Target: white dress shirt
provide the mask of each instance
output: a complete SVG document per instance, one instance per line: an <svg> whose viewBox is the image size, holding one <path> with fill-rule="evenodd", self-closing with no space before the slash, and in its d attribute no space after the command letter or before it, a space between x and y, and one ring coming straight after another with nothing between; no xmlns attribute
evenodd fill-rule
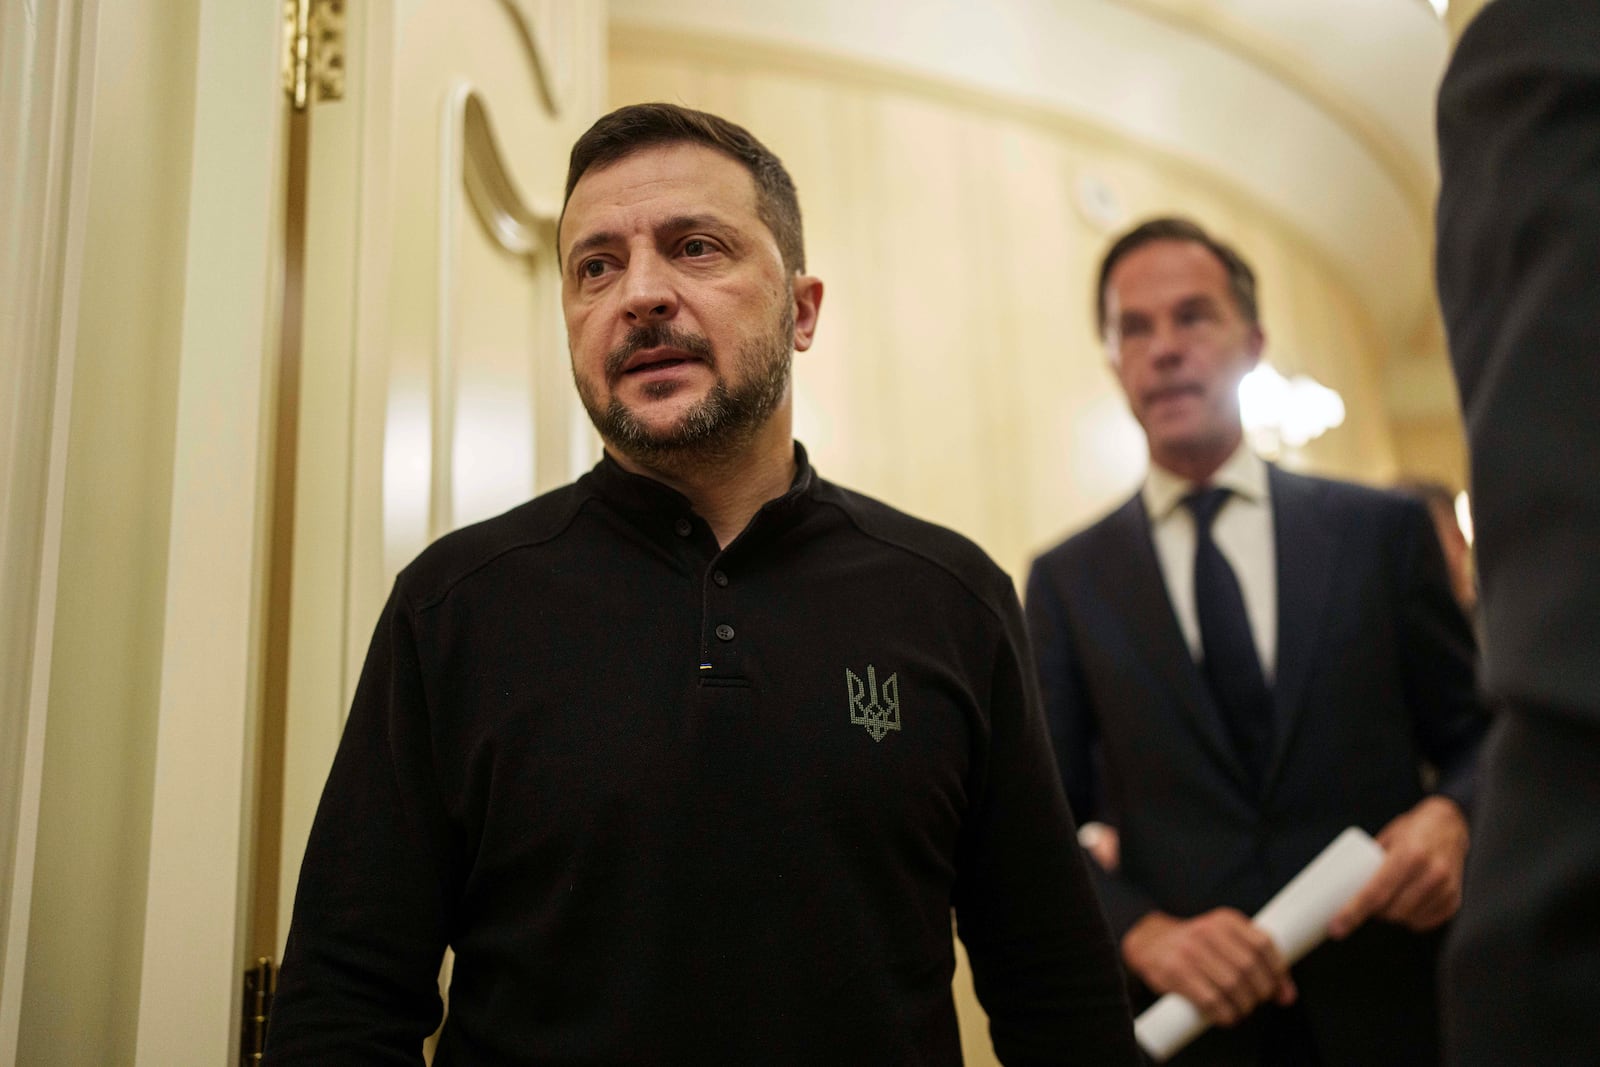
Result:
<svg viewBox="0 0 1600 1067"><path fill-rule="evenodd" d="M1264 676L1270 686L1274 677L1277 633L1276 562L1273 522L1266 464L1242 444L1206 484L1233 491L1213 520L1212 537L1238 578ZM1198 486L1152 463L1141 493L1169 598L1193 657L1198 663L1203 653L1194 591L1195 525L1192 513L1181 501Z"/></svg>

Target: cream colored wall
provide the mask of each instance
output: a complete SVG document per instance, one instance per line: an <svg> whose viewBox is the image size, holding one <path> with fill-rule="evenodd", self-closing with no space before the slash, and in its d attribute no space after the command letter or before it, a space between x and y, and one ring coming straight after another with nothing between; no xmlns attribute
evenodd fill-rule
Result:
<svg viewBox="0 0 1600 1067"><path fill-rule="evenodd" d="M1446 12L1446 23L1454 39L1458 37L1490 0L1451 0Z"/></svg>
<svg viewBox="0 0 1600 1067"><path fill-rule="evenodd" d="M8 414L0 423L0 1064L16 1060L36 850L66 469L66 447L85 215L82 192L86 185L90 87L84 75L91 65L93 34L84 31L83 3L35 9L0 3L0 190L0 318L0 410Z"/></svg>
<svg viewBox="0 0 1600 1067"><path fill-rule="evenodd" d="M1427 479L1440 482L1453 490L1465 489L1468 483L1467 450L1460 418L1452 413L1437 416L1397 421L1394 434L1400 474L1405 477Z"/></svg>
<svg viewBox="0 0 1600 1067"><path fill-rule="evenodd" d="M1465 487L1468 473L1467 449L1459 397L1449 357L1443 323L1437 314L1403 352L1396 353L1384 370L1385 401L1392 423L1398 473L1402 477L1435 479L1457 489Z"/></svg>
<svg viewBox="0 0 1600 1067"><path fill-rule="evenodd" d="M197 0L126 0L100 8L87 229L70 428L48 725L18 1063L55 1064L131 1062L137 1019L159 689L179 339L181 328Z"/></svg>
<svg viewBox="0 0 1600 1067"><path fill-rule="evenodd" d="M1239 244L1261 274L1269 357L1286 373L1306 371L1344 393L1348 423L1307 448L1298 465L1343 476L1382 482L1395 474L1394 450L1380 386L1381 340L1349 288L1298 234L1204 171L1059 114L921 78L767 45L729 47L726 41L612 26L611 103L666 99L718 112L749 126L787 162L802 193L810 268L828 284L817 346L797 360L797 430L823 474L965 532L1019 578L1032 555L1131 492L1144 467L1143 447L1093 337L1091 298L1094 273L1108 236L1079 214L1076 189L1086 173L1114 190L1130 219L1168 211L1189 214Z"/></svg>

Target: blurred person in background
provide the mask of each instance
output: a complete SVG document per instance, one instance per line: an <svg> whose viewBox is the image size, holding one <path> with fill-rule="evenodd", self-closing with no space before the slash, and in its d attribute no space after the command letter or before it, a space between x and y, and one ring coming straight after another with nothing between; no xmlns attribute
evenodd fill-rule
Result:
<svg viewBox="0 0 1600 1067"><path fill-rule="evenodd" d="M1262 462L1244 444L1237 388L1264 348L1253 271L1235 250L1187 220L1161 217L1139 225L1113 243L1103 260L1096 292L1099 325L1112 368L1147 439L1151 464L1144 487L1114 512L1037 559L1027 584L1026 606L1060 770L1076 817L1112 826L1118 865L1097 875L1123 960L1144 997L1180 992L1217 1024L1171 1062L1189 1065L1424 1065L1440 1061L1434 974L1443 930L1459 905L1475 759L1488 720L1475 692L1473 634L1452 594L1438 537L1422 503L1400 494L1292 474ZM1335 938L1290 970L1268 936L1247 918L1350 824L1367 829L1387 850L1379 871L1330 925Z"/></svg>

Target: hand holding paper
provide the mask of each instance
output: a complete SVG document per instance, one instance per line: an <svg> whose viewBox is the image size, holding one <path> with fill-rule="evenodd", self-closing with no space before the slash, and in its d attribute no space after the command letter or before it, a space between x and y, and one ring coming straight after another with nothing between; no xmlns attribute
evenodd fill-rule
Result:
<svg viewBox="0 0 1600 1067"><path fill-rule="evenodd" d="M1220 907L1197 916L1181 919L1155 911L1141 919L1128 933L1121 945L1128 967L1152 989L1178 994L1188 1000L1206 1017L1223 1026L1231 1025L1252 1013L1264 1001L1291 1004L1297 995L1286 962L1268 934L1234 908Z"/></svg>
<svg viewBox="0 0 1600 1067"><path fill-rule="evenodd" d="M1354 826L1344 831L1256 914L1253 924L1267 934L1288 964L1296 962L1325 938L1329 920L1364 886L1383 863L1384 851L1369 835ZM1140 1015L1135 1024L1136 1035L1143 1049L1158 1062L1164 1062L1207 1028L1209 1021L1190 1001L1176 994L1168 994Z"/></svg>
<svg viewBox="0 0 1600 1067"><path fill-rule="evenodd" d="M1388 823L1376 837L1386 854L1380 869L1329 923L1329 935L1337 940L1348 935L1373 916L1419 931L1432 929L1451 919L1460 907L1463 872L1469 837L1466 821L1455 801L1442 796L1429 796Z"/></svg>

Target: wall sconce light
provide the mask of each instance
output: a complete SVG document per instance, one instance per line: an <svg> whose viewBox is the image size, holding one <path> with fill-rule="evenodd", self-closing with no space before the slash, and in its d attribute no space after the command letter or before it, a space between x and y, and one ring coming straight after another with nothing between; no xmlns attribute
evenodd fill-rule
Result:
<svg viewBox="0 0 1600 1067"><path fill-rule="evenodd" d="M1241 416L1245 432L1254 450L1265 458L1276 459L1285 452L1297 449L1343 423L1346 412L1344 401L1339 393L1304 374L1287 378L1264 360L1241 380L1239 390Z"/></svg>

